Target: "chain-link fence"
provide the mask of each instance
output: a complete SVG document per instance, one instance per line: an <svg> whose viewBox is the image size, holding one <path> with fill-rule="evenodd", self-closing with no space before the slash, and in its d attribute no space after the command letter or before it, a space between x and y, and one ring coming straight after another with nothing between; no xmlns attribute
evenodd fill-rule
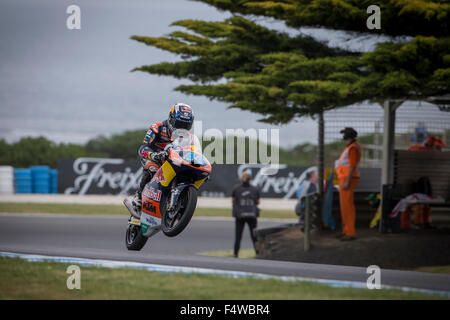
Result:
<svg viewBox="0 0 450 320"><path fill-rule="evenodd" d="M383 119L384 111L380 104L373 104L365 103L363 104L357 104L325 112L325 162L326 166L331 166L334 160L337 159L345 144L342 140L342 134L338 133L345 127L353 127L358 133L358 140L362 147L363 152L360 167L381 167L383 135L384 127ZM414 144L423 144L428 136L434 136L442 139L447 145L445 149L449 150L450 134L450 112L443 111L436 105L425 102L406 101L396 110L395 135L395 149L406 149Z"/></svg>

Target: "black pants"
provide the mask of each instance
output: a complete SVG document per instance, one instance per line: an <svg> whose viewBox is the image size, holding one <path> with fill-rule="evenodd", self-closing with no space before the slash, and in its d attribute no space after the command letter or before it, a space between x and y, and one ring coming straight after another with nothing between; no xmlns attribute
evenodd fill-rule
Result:
<svg viewBox="0 0 450 320"><path fill-rule="evenodd" d="M257 226L257 219L255 218L236 218L235 221L235 235L234 254L238 256L238 251L239 252L242 235L244 228L246 222L248 224L253 245L255 247L256 238L253 232L254 230Z"/></svg>

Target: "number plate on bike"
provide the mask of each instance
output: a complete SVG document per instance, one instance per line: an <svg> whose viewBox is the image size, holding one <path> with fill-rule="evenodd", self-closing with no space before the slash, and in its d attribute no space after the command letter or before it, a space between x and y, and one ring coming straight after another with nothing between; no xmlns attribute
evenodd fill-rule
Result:
<svg viewBox="0 0 450 320"><path fill-rule="evenodd" d="M130 221L130 224L137 225L139 226L141 224L140 220L133 217L132 217Z"/></svg>

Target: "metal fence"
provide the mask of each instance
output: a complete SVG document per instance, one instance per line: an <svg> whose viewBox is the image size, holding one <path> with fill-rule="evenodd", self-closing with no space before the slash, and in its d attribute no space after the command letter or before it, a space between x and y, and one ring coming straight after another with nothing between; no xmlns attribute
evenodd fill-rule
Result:
<svg viewBox="0 0 450 320"><path fill-rule="evenodd" d="M325 112L324 116L325 122L325 137L326 149L331 150L326 155L325 161L327 165L331 165L332 160L338 157L337 150L341 151L344 144L341 140L343 136L338 132L345 127L353 127L358 133L358 139L362 147L363 153L360 166L365 167L377 168L381 167L383 133L384 129L383 120L384 109L379 104L361 103ZM422 144L428 136L435 136L440 138L449 146L450 140L450 112L443 111L436 105L425 102L405 101L397 110L396 114L395 135L395 148L401 150L405 150L410 146L414 144ZM446 149L450 150L448 146Z"/></svg>

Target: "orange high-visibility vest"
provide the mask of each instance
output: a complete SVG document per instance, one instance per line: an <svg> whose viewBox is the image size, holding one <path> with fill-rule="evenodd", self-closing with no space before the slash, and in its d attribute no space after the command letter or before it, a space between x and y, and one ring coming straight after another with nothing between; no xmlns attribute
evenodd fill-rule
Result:
<svg viewBox="0 0 450 320"><path fill-rule="evenodd" d="M338 178L345 178L348 176L350 168L349 153L352 148L355 148L358 156L357 162L358 164L361 156L361 149L359 144L355 141L345 148L341 155L339 159L335 161L335 167ZM359 179L360 175L357 165L352 176Z"/></svg>

